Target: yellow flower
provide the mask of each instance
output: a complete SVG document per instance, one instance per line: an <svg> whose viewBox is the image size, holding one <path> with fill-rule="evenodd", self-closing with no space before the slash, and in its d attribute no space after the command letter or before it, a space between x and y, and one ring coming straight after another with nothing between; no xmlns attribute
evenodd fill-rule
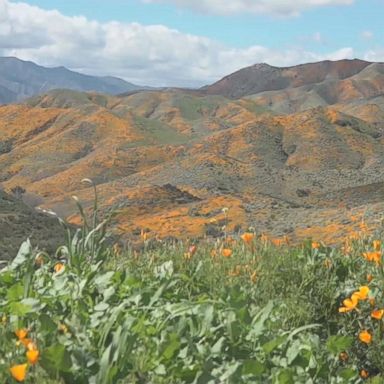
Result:
<svg viewBox="0 0 384 384"><path fill-rule="evenodd" d="M358 299L361 300L366 300L368 298L368 294L370 290L368 286L363 286L359 288L359 291L355 292L354 295L357 295Z"/></svg>
<svg viewBox="0 0 384 384"><path fill-rule="evenodd" d="M382 310L375 310L371 312L371 317L378 320L381 320L384 314L384 309L380 309Z"/></svg>
<svg viewBox="0 0 384 384"><path fill-rule="evenodd" d="M29 363L33 365L36 364L39 358L39 351L36 349L31 349L26 352L26 356Z"/></svg>
<svg viewBox="0 0 384 384"><path fill-rule="evenodd" d="M372 342L372 335L366 330L359 332L359 337L360 341L364 343L369 344Z"/></svg>
<svg viewBox="0 0 384 384"><path fill-rule="evenodd" d="M253 233L247 232L242 235L241 234L241 238L246 244L250 244L253 240L255 236Z"/></svg>
<svg viewBox="0 0 384 384"><path fill-rule="evenodd" d="M381 247L381 241L379 240L374 240L373 243L373 247L375 251L380 251Z"/></svg>
<svg viewBox="0 0 384 384"><path fill-rule="evenodd" d="M12 376L16 381L21 382L25 380L27 371L27 364L25 363L26 364L15 365L10 368L10 371Z"/></svg>
<svg viewBox="0 0 384 384"><path fill-rule="evenodd" d="M357 295L355 294L353 294L351 298L348 298L343 301L344 307L340 307L339 310L340 313L343 313L351 311L356 308L359 299Z"/></svg>
<svg viewBox="0 0 384 384"><path fill-rule="evenodd" d="M24 328L23 329L19 329L15 331L15 333L19 340L22 340L26 338L28 334L28 330Z"/></svg>
<svg viewBox="0 0 384 384"><path fill-rule="evenodd" d="M227 248L224 248L222 251L222 255L227 258L231 257L232 253L232 250Z"/></svg>
<svg viewBox="0 0 384 384"><path fill-rule="evenodd" d="M55 263L54 270L57 274L58 273L63 270L64 270L65 267L63 263L57 263L56 265Z"/></svg>

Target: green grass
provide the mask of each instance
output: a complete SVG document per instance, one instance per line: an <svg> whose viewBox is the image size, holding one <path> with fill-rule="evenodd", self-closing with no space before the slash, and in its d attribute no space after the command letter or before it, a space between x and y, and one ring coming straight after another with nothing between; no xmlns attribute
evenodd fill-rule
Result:
<svg viewBox="0 0 384 384"><path fill-rule="evenodd" d="M364 252L375 252L371 237L351 241L348 252L323 246L313 248L310 242L296 248L276 247L256 236L250 243L224 238L215 242L202 242L192 249L191 244L181 242L153 245L146 241L144 252L138 253L128 249L122 251L106 245L107 220L99 223L96 203L94 212L76 235L66 228L67 240L54 255L42 254L26 242L18 255L0 274L0 383L15 383L9 372L9 367L26 362L25 347L17 344L16 329L25 328L41 354L37 364L28 368L26 383L151 383L155 384L184 383L362 383L359 373L366 370L375 383L382 383L384 346L382 320L371 319L371 310L384 308L383 267L362 257ZM375 298L375 305L361 297L356 310L339 314L343 301L364 285L370 285L369 299ZM366 345L357 336L365 328L373 335L372 342ZM229 258L222 255L222 248L232 249L232 254ZM66 264L59 272L55 268L59 259ZM367 283L367 273L375 277Z"/></svg>
<svg viewBox="0 0 384 384"><path fill-rule="evenodd" d="M179 144L183 144L189 142L189 137L178 132L166 124L159 121L146 118L139 116L135 116L135 124L144 135L146 138L146 144L152 144L161 145L168 144L172 145Z"/></svg>

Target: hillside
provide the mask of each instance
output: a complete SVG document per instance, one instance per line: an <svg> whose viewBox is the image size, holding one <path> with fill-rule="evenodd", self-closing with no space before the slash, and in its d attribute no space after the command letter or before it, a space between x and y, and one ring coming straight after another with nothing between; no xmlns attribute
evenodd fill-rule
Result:
<svg viewBox="0 0 384 384"><path fill-rule="evenodd" d="M0 190L0 260L6 260L15 256L22 243L29 237L33 246L39 246L40 249L51 252L55 251L56 247L63 242L64 238L63 234L63 230L60 226L57 219L38 212L28 207L20 200L9 194L7 194Z"/></svg>
<svg viewBox="0 0 384 384"><path fill-rule="evenodd" d="M20 101L29 97L46 92L53 89L69 89L81 91L94 91L111 94L117 94L144 88L114 77L99 77L86 75L71 71L64 67L48 68L43 67L31 62L23 61L13 57L0 57L0 104L6 104Z"/></svg>
<svg viewBox="0 0 384 384"><path fill-rule="evenodd" d="M288 236L294 241L311 236L332 243L361 229L361 219L365 220L368 226L376 226L384 206L382 199L384 188L384 153L382 87L383 76L380 65L358 62L358 67L366 66L355 76L366 82L368 90L343 96L337 88L338 101L293 113L281 113L254 97L231 99L221 96L181 90L139 92L120 97L72 91L54 91L28 100L23 104L0 107L0 131L1 137L0 180L7 191L19 185L27 190L25 197L35 205L51 209L75 223L80 223L70 196L75 195L89 208L92 202L92 191L79 182L85 177L93 179L98 186L102 208L106 212L114 209L114 232L126 239L138 240L142 230L148 231L151 238L216 236L222 233L224 224L229 232L253 226L259 233L264 232L274 237ZM345 62L328 67L337 82L349 81L347 77L358 71L344 68ZM225 207L229 208L227 217L221 210ZM370 96L369 89L374 89L375 96Z"/></svg>
<svg viewBox="0 0 384 384"><path fill-rule="evenodd" d="M222 95L234 99L269 91L278 91L312 85L330 81L343 80L357 74L373 63L355 59L356 60L325 61L314 63L304 64L291 67L274 67L267 64L257 64L240 70L223 78L217 82L201 89L207 94Z"/></svg>

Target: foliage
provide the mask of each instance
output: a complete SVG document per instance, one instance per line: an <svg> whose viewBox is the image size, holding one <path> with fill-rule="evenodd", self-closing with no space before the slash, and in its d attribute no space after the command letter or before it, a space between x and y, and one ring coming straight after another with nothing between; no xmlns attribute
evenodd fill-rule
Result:
<svg viewBox="0 0 384 384"><path fill-rule="evenodd" d="M150 248L145 240L143 253L106 246L106 228L109 220L99 221L96 196L92 218L87 218L80 204L78 206L83 216L83 227L74 234L67 227L67 242L52 256L32 248L29 240L23 244L16 258L0 272L0 383L13 383L27 362L26 383L171 383L357 383L367 376L376 377L374 382L379 382L383 369L383 325L379 311L373 319L372 311L384 308L382 258L370 261L367 252L381 252L381 244L367 239L352 240L339 250L308 242L297 248L273 245L265 237L258 239L253 233L244 234L238 239L225 238L214 243L187 244L179 242L169 243ZM338 313L354 293L360 293L356 305L344 312ZM364 329L372 335L371 341L362 342L359 336ZM369 293L361 288L369 285Z"/></svg>

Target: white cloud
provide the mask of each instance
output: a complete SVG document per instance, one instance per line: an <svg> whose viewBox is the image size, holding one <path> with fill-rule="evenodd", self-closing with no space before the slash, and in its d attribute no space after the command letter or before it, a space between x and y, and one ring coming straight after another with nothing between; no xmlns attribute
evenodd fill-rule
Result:
<svg viewBox="0 0 384 384"><path fill-rule="evenodd" d="M374 35L372 31L366 30L361 33L361 36L363 39L370 40L374 37Z"/></svg>
<svg viewBox="0 0 384 384"><path fill-rule="evenodd" d="M203 13L208 12L213 14L226 15L240 13L268 13L283 16L295 16L308 9L321 6L342 5L350 5L354 3L354 0L141 0L146 3L170 3L182 8L186 8Z"/></svg>
<svg viewBox="0 0 384 384"><path fill-rule="evenodd" d="M63 65L71 69L95 75L112 75L122 77L135 83L159 86L198 86L212 82L240 68L260 62L264 62L278 66L287 66L305 62L331 59L354 58L353 48L344 48L328 54L318 54L298 48L278 50L256 45L245 48L232 48L205 37L182 33L162 25L145 26L137 23L127 23L113 22L101 23L89 20L84 17L68 17L56 11L48 11L23 3L16 3L5 0L0 0L0 56L15 56L25 60L30 60L46 66L58 66Z"/></svg>

